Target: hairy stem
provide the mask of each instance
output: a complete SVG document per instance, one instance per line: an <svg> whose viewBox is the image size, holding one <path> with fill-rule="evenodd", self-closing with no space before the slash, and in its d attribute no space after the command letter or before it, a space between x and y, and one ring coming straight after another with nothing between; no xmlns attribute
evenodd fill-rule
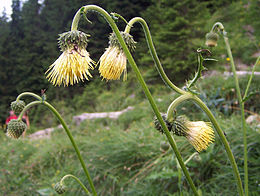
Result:
<svg viewBox="0 0 260 196"><path fill-rule="evenodd" d="M176 156L185 175L187 180L190 185L193 192L196 196L198 196L198 194L195 186L193 182L183 161L179 151L177 148L176 144L163 120L152 96L140 72L128 48L121 35L117 26L114 21L108 13L103 9L97 6L93 5L87 5L89 6L84 6L84 12L87 12L89 10L95 11L102 15L106 20L109 24L116 35L131 66L134 71L139 82L142 87L145 94L153 110L163 129L171 146L173 149ZM76 14L75 16L73 20L72 27L76 29L79 20L75 18L76 17L80 17L80 13L82 9L80 9Z"/></svg>
<svg viewBox="0 0 260 196"><path fill-rule="evenodd" d="M143 18L139 17L133 17L135 18L131 19L125 29L125 33L129 33L131 29L136 22L140 23L142 27L145 34L145 36L149 49L149 50L154 61L157 69L162 79L165 83L167 85L172 89L178 93L180 94L184 94L186 92L184 91L173 84L167 76L161 64L156 51L153 43L151 34L148 26L146 22Z"/></svg>
<svg viewBox="0 0 260 196"><path fill-rule="evenodd" d="M65 175L61 180L60 183L63 184L63 182L66 178L71 177L77 181L83 189L88 195L92 195L91 194L81 181L75 176L70 174Z"/></svg>

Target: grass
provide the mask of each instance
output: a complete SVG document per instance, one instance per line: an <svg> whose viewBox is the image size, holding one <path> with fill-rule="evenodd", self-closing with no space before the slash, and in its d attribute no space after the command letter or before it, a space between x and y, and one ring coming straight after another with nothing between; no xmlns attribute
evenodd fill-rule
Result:
<svg viewBox="0 0 260 196"><path fill-rule="evenodd" d="M125 108L129 105L134 106L134 110L129 111L120 116L118 120L102 119L84 121L78 127L69 120L67 121L89 169L99 195L179 195L177 166L172 150L164 151L161 147L161 142L166 141L165 136L153 128L153 113L143 95L138 94L137 91L127 89L127 86L122 86L116 90L108 91L99 95L95 94L96 98L95 111L113 111ZM8 196L19 195L57 195L53 190L53 185L68 173L78 176L85 184L87 182L73 149L63 129L57 129L52 135L51 139L31 140L27 139L11 140L0 134L0 160L2 164L0 176L0 194ZM205 151L199 154L199 158L191 160L187 165L197 187L203 195L237 195L236 188L230 165L223 147L216 135L216 141ZM208 89L202 93L209 106L213 109L216 116L225 132L237 162L243 180L243 149L240 117L235 113L231 114L230 109L226 114L222 109L222 105L229 100L233 101L234 97L229 94L234 92L228 87L231 81L211 78L200 82L199 89ZM259 194L260 152L260 134L255 125L248 126L249 178L249 189L252 195ZM168 106L176 95L168 93L168 89L153 85L152 90L161 111L166 112ZM193 120L208 119L191 102L178 107L178 114L186 114ZM195 151L185 138L175 136L176 142L185 161ZM66 178L65 182L69 189L64 195L84 195L83 191L75 181ZM224 99L220 104L210 103L208 97L213 96L219 87L224 89L219 92ZM191 191L183 176L182 181L182 189L183 195L192 195ZM70 107L65 107L65 103L58 103L63 107L57 110L63 109L64 114L69 113L71 117L77 111L72 111ZM252 97L252 110L257 109L257 102ZM257 87L257 78L254 82L253 87ZM219 94L215 99L221 98ZM85 98L78 97L77 100ZM46 110L45 114L50 116Z"/></svg>

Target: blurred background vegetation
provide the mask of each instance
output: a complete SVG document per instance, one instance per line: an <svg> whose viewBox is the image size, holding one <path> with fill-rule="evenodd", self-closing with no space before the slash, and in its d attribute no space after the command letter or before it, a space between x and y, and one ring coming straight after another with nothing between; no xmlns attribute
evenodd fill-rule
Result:
<svg viewBox="0 0 260 196"><path fill-rule="evenodd" d="M222 0L138 0L90 0L86 1L74 0L65 1L61 0L29 0L25 1L13 0L11 20L3 12L0 17L0 117L2 125L8 115L10 102L14 100L20 92L29 91L39 94L42 89L46 89L47 98L61 113L70 126L88 165L99 195L179 195L175 157L171 151L162 151L159 144L166 139L153 128L153 113L129 65L127 82L117 81L109 82L101 81L97 70L93 71L93 79L70 87L53 87L45 78L44 74L47 69L58 57L60 53L57 43L58 34L69 30L73 16L80 7L87 4L96 4L111 12L120 13L127 21L136 16L142 16L149 25L158 55L169 78L181 87L186 81L191 78L197 66L196 48L206 48L204 36L218 20L223 23L228 33L233 54L239 70L250 70L259 53L260 41L260 0L239 1L235 0L226 1ZM13 141L5 137L4 132L0 132L1 150L0 195L54 195L52 187L64 174L71 173L77 175L84 182L85 178L71 146L63 130L57 129L51 138L33 141L28 139ZM223 41L221 38L217 48L212 49L213 56L218 62L208 63L205 79L199 81L197 86L201 94L200 96L213 111L226 133L243 178L243 153L242 134L238 106L232 78L223 75L223 71L230 71ZM216 136L216 141L207 151L200 154L200 159L189 162L188 166L196 185L204 195L237 195L230 165L220 142ZM166 111L167 107L176 96L165 86L155 68L139 24L136 24L131 33L138 43L134 56L144 77L162 112ZM87 14L92 24L81 19L79 29L91 35L87 49L90 53L93 60L97 61L108 45L108 37L112 30L102 17L92 12ZM260 137L257 123L248 125L249 171L251 195L259 195L260 169ZM135 109L124 114L117 120L106 119L84 121L79 127L71 121L73 116L85 112L97 112L124 110L127 106L134 106ZM53 127L59 124L42 105L30 110L31 129L28 134L43 128ZM207 120L206 116L191 103L180 106L180 112L195 120ZM259 93L246 102L247 116L259 113ZM195 151L184 139L177 137L177 144L186 160ZM83 195L82 189L73 181L66 180L71 189L66 195ZM260 76L254 78L251 90L260 90ZM188 184L183 177L183 195L191 195ZM240 77L240 83L243 93L249 76ZM119 20L118 25L122 31L125 27L125 23Z"/></svg>

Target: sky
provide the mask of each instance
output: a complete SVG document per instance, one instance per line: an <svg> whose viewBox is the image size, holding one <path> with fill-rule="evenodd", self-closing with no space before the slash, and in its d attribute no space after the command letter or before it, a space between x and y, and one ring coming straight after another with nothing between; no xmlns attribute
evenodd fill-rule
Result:
<svg viewBox="0 0 260 196"><path fill-rule="evenodd" d="M11 3L12 5L12 0L0 0L0 14L1 16L4 9L5 7L8 18L10 18L12 12Z"/></svg>

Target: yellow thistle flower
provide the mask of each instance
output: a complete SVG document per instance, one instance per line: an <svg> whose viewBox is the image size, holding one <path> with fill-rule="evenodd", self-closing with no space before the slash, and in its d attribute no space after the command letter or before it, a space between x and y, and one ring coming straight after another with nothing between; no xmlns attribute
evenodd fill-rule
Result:
<svg viewBox="0 0 260 196"><path fill-rule="evenodd" d="M124 72L123 80L125 81L127 77L127 73L126 68L127 59L123 51L120 49L116 47L110 47L106 49L105 53L101 56L100 61L99 72L102 77L108 80L119 80L122 73Z"/></svg>
<svg viewBox="0 0 260 196"><path fill-rule="evenodd" d="M187 120L184 116L180 116L176 118L176 119L172 124L172 129L173 133L179 136L183 136L186 137L190 144L192 144L195 149L199 152L206 149L210 144L214 142L214 132L212 128L212 126L210 122L198 121L194 122Z"/></svg>
<svg viewBox="0 0 260 196"><path fill-rule="evenodd" d="M228 57L225 59L228 61L230 61L230 58Z"/></svg>
<svg viewBox="0 0 260 196"><path fill-rule="evenodd" d="M116 33L112 33L109 38L109 46L101 57L99 61L100 66L99 67L99 72L102 77L108 80L119 80L123 72L124 72L123 80L125 81L127 77L127 71L126 69L127 59L121 46L115 34ZM130 51L133 51L135 48L135 42L130 34L122 32L120 32Z"/></svg>
<svg viewBox="0 0 260 196"><path fill-rule="evenodd" d="M198 121L196 122L189 122L185 123L185 125L188 129L186 137L191 144L193 145L195 149L199 152L206 149L209 145L209 144L214 142L214 132L211 126L211 124L210 122Z"/></svg>
<svg viewBox="0 0 260 196"><path fill-rule="evenodd" d="M88 80L88 76L92 78L92 76L89 71L89 69L93 69L92 63L94 65L94 61L89 57L89 53L84 49L76 51L72 49L67 49L69 50L64 51L60 56L49 68L49 69L45 72L49 74L46 76L51 83L56 86L56 85L60 86L63 82L64 86L72 85L79 82L79 80L84 81L84 78Z"/></svg>
<svg viewBox="0 0 260 196"><path fill-rule="evenodd" d="M85 33L78 31L72 31L61 34L59 40L59 46L63 52L60 56L49 68L46 72L47 76L46 77L54 86L64 84L64 86L72 85L78 83L81 79L81 81L88 80L88 76L92 77L88 69L94 69L93 65L94 61L90 58L89 54L86 50L87 40L87 36Z"/></svg>

